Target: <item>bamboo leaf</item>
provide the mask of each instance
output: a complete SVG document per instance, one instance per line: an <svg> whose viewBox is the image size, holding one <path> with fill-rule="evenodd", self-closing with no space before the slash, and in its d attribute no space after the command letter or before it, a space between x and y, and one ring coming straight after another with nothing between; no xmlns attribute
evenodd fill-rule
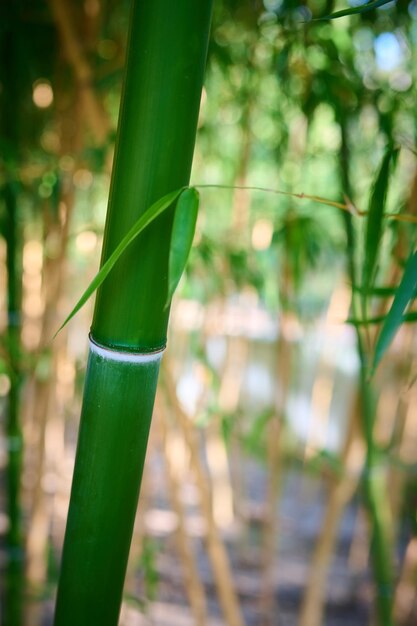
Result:
<svg viewBox="0 0 417 626"><path fill-rule="evenodd" d="M380 298L382 299L394 296L396 293L399 285L391 286L374 286L366 290L361 286L357 285L353 285L352 288L355 293L364 294L366 293L376 298ZM417 297L417 291L412 295L412 299Z"/></svg>
<svg viewBox="0 0 417 626"><path fill-rule="evenodd" d="M194 188L187 188L181 194L176 205L171 240L169 262L168 289L167 299L165 307L167 308L177 287L187 262L191 248L194 236L199 206L199 192Z"/></svg>
<svg viewBox="0 0 417 626"><path fill-rule="evenodd" d="M342 17L364 13L375 9L383 6L393 1L391 0L372 0L372 1L362 5L348 8L335 12L323 17L317 18L311 21L317 21L330 20Z"/></svg>
<svg viewBox="0 0 417 626"><path fill-rule="evenodd" d="M387 317L386 315L381 315L366 319L348 318L345 322L349 324L355 326L360 327L379 324L383 323ZM412 312L405 313L402 317L401 323L415 323L417 320L417 311L410 311Z"/></svg>
<svg viewBox="0 0 417 626"><path fill-rule="evenodd" d="M398 149L394 149L390 147L386 151L383 157L381 165L373 185L369 201L368 216L365 237L365 254L362 278L362 283L364 291L362 304L364 314L366 310L366 301L375 276L379 253L383 232L383 223L389 180L389 176L391 163L395 164L398 153Z"/></svg>
<svg viewBox="0 0 417 626"><path fill-rule="evenodd" d="M66 325L82 307L100 286L108 275L116 263L125 251L141 232L162 213L171 206L185 188L181 188L164 196L149 207L134 224L102 266L72 310L53 337L55 337Z"/></svg>
<svg viewBox="0 0 417 626"><path fill-rule="evenodd" d="M417 287L417 250L409 258L406 265L402 279L398 288L390 309L385 319L377 340L372 368L374 372L386 350L389 346L397 331L403 322L405 317L404 312L414 295Z"/></svg>

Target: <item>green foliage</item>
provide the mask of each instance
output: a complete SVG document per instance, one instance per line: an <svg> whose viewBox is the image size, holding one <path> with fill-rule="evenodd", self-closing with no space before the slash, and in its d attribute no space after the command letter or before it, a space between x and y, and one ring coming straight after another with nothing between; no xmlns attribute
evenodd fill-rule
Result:
<svg viewBox="0 0 417 626"><path fill-rule="evenodd" d="M82 307L104 281L119 259L125 251L141 232L176 201L184 189L179 189L164 196L153 204L145 212L135 223L103 265L82 295L77 303L58 330L56 334L62 330L66 325ZM188 238L186 243L188 246Z"/></svg>
<svg viewBox="0 0 417 626"><path fill-rule="evenodd" d="M366 318L367 295L369 290L373 285L377 269L382 237L384 232L383 224L391 165L395 164L398 153L398 149L394 149L389 146L384 155L378 173L376 177L371 191L369 203L365 237L365 246L362 279L363 294L362 301L363 314Z"/></svg>
<svg viewBox="0 0 417 626"><path fill-rule="evenodd" d="M372 0L371 2L365 3L358 6L353 7L335 12L320 18L315 18L318 20L330 20L343 17L352 15L356 15L364 13L371 11L388 4L392 2L392 0Z"/></svg>
<svg viewBox="0 0 417 626"><path fill-rule="evenodd" d="M249 431L244 435L243 442L247 450L252 454L261 457L264 455L264 447L265 433L268 425L272 419L276 418L275 410L271 408L267 408L258 415L254 416Z"/></svg>
<svg viewBox="0 0 417 626"><path fill-rule="evenodd" d="M158 547L155 540L146 536L143 538L142 549L139 564L140 568L143 573L145 596L147 603L154 600L157 594L159 581L159 576L157 568L157 563Z"/></svg>
<svg viewBox="0 0 417 626"><path fill-rule="evenodd" d="M169 257L168 276L168 291L166 307L170 305L172 297L177 287L186 266L194 237L195 229L197 220L199 203L199 192L194 188L190 188L183 191L180 195L176 204L175 212L172 231Z"/></svg>
<svg viewBox="0 0 417 626"><path fill-rule="evenodd" d="M374 372L394 337L401 324L405 321L404 311L414 297L417 289L417 252L413 252L408 259L401 281L398 287L393 301L390 310L385 318L379 334L375 348L373 363L373 370ZM414 317L417 321L417 312Z"/></svg>
<svg viewBox="0 0 417 626"><path fill-rule="evenodd" d="M383 324L387 319L387 315L381 315L379 316L375 316L364 319L348 318L347 323L357 327L365 327L375 325ZM415 323L417 320L417 311L413 311L401 315L399 323L395 330L398 330L400 324L405 323ZM387 349L385 347L384 351Z"/></svg>

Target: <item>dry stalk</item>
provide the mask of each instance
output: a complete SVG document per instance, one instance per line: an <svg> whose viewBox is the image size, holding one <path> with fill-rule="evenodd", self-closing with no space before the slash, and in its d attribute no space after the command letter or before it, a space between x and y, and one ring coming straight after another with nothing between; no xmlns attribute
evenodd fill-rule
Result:
<svg viewBox="0 0 417 626"><path fill-rule="evenodd" d="M228 626L243 626L244 622L233 582L232 574L227 553L214 520L209 484L199 456L199 450L195 431L189 419L185 414L178 402L174 385L170 375L169 366L166 360L163 365L163 374L162 381L168 406L174 411L177 422L190 452L190 463L195 476L197 486L200 496L200 506L206 522L206 532L207 548L212 567L216 586L225 621Z"/></svg>

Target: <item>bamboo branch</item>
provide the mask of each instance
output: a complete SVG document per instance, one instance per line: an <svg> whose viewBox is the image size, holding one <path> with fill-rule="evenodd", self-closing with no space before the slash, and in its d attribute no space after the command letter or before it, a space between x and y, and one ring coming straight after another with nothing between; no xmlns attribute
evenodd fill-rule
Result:
<svg viewBox="0 0 417 626"><path fill-rule="evenodd" d="M94 89L94 77L90 66L87 61L79 39L74 26L71 8L67 0L49 0L53 16L62 41L64 52L68 62L73 70L75 78L79 87L83 105L83 110L88 124L98 145L103 145L108 138L110 130L110 124L109 119L101 102L97 96Z"/></svg>

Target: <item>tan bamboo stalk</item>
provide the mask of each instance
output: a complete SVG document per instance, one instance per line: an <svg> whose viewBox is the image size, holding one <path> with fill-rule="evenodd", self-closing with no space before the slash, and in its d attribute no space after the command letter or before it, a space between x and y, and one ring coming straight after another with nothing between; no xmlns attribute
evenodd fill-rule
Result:
<svg viewBox="0 0 417 626"><path fill-rule="evenodd" d="M400 379L396 381L397 399L397 407L395 413L395 419L392 426L390 441L390 454L400 461L408 462L402 458L402 452L406 437L410 427L409 421L412 415L410 408L410 404L413 400L413 393L405 388L401 389L398 395L398 386L402 385ZM393 533L396 538L397 535L403 501L405 483L406 485L407 475L403 468L399 467L397 463L392 463L389 468L388 479L388 491L391 508L393 523ZM416 329L412 325L402 328L402 343L401 358L407 360L408 378L412 377L417 367L417 359L413 357L417 343L417 336ZM411 455L407 461L413 463L417 462L417 452L412 459ZM401 368L401 375L404 370Z"/></svg>
<svg viewBox="0 0 417 626"><path fill-rule="evenodd" d="M196 626L205 626L207 622L207 604L205 591L202 583L197 564L186 529L186 516L181 497L180 483L182 476L170 445L171 430L168 422L167 411L163 403L163 399L158 393L157 400L157 413L161 427L167 480L168 480L168 494L173 510L177 517L176 539L178 552L183 565L185 588L193 614Z"/></svg>
<svg viewBox="0 0 417 626"><path fill-rule="evenodd" d="M413 537L409 542L406 551L403 565L399 581L397 585L394 601L394 617L397 624L412 624L417 614L416 608L417 598L417 589L416 585L417 573L417 538Z"/></svg>
<svg viewBox="0 0 417 626"><path fill-rule="evenodd" d="M411 616L415 610L416 594L417 560L417 540L413 537L408 544L398 584L396 590L394 600L394 616L397 623L401 623ZM408 405L405 418L403 437L399 449L399 456L401 460L406 463L415 463L416 459L417 439L417 388L415 384L410 390L408 396Z"/></svg>
<svg viewBox="0 0 417 626"><path fill-rule="evenodd" d="M328 362L333 361L335 347L344 331L343 321L348 315L350 303L350 293L348 287L341 284L333 292L327 312L323 330L324 338L324 343L312 391L311 405L312 409L312 421L309 428L309 435L306 445L306 457L310 457L325 447L325 441L335 380L335 367Z"/></svg>
<svg viewBox="0 0 417 626"><path fill-rule="evenodd" d="M249 342L247 337L239 336L237 337L229 337L228 341L229 345L227 356L229 360L229 364L222 379L219 394L219 404L227 415L232 415L237 411L248 358L249 348ZM243 503L244 496L243 457L243 453L241 447L241 434L239 428L239 422L236 422L230 436L229 450L230 464L230 475L232 491L234 519L237 524L242 523Z"/></svg>
<svg viewBox="0 0 417 626"><path fill-rule="evenodd" d="M182 432L190 452L190 458L192 469L194 473L200 497L200 505L207 525L206 532L207 548L212 567L219 600L227 626L244 626L244 621L234 587L231 569L227 553L216 526L213 514L209 484L199 456L199 450L193 426L181 408L178 402L174 385L169 372L169 366L165 360L163 367L162 385L165 391L168 405L175 413L175 417Z"/></svg>
<svg viewBox="0 0 417 626"><path fill-rule="evenodd" d="M348 561L348 570L354 575L365 570L368 564L370 548L369 544L370 530L370 525L364 507L360 506L357 511L352 533L352 538L347 563Z"/></svg>
<svg viewBox="0 0 417 626"><path fill-rule="evenodd" d="M272 417L267 425L266 432L267 475L267 483L265 503L265 515L262 542L261 565L261 574L262 580L259 606L264 626L274 623L277 608L276 603L276 578L275 573L278 566L277 541L279 534L279 519L277 511L277 501L281 485L282 471L282 438L284 431L284 419L290 383L291 367L291 350L287 331L288 321L286 313L282 312L280 316L280 333L277 341L276 352L276 377L279 383L276 401L276 413Z"/></svg>
<svg viewBox="0 0 417 626"><path fill-rule="evenodd" d="M64 345L66 334L59 337L51 345L51 339L58 325L57 318L57 305L60 301L63 289L69 230L74 201L74 191L72 182L68 175L64 181L64 189L60 203L59 219L50 221L46 211L44 228L47 238L57 241L58 254L46 259L43 268L44 308L39 349L39 353L46 350L50 352L50 372L47 380L34 377L34 397L32 423L32 430L35 436L35 454L34 465L29 469L35 477L30 508L31 523L27 534L27 577L29 585L32 589L41 589L46 577L46 554L48 538L48 516L42 482L45 464L45 439L48 420L55 408L57 352ZM102 145L108 137L110 121L93 88L93 75L85 57L73 23L71 11L66 0L51 0L51 6L58 31L62 40L67 61L71 64L77 79L77 97L79 106L75 108L77 120L84 116L97 144ZM81 134L78 128L77 133L61 137L62 152L76 152L80 148ZM57 106L58 120L65 119L69 112L58 97Z"/></svg>
<svg viewBox="0 0 417 626"><path fill-rule="evenodd" d="M212 491L212 507L214 519L217 527L220 529L230 528L234 521L233 491L231 484L227 449L221 429L221 416L215 415L211 419L205 433L205 442L207 463L209 472Z"/></svg>
<svg viewBox="0 0 417 626"><path fill-rule="evenodd" d="M206 446L207 462L211 480L213 513L216 524L220 529L230 527L235 520L236 499L232 483L229 461L228 447L224 439L221 426L221 415L214 415L206 431ZM227 352L224 366L220 375L221 381L218 397L218 403L222 413L231 415L235 412L238 404L248 349L247 340L240 337L227 337Z"/></svg>
<svg viewBox="0 0 417 626"><path fill-rule="evenodd" d="M347 504L356 490L364 460L365 453L364 444L358 428L359 397L355 402L350 420L342 457L343 474L340 478L336 479L330 494L325 512L320 535L316 544L311 564L299 620L299 626L320 626L323 621L324 604L326 592L326 585L327 579L341 518Z"/></svg>
<svg viewBox="0 0 417 626"><path fill-rule="evenodd" d="M66 0L50 0L50 4L52 12L62 43L65 55L73 70L79 88L83 103L82 108L83 113L97 143L101 145L105 142L108 137L110 129L110 125L108 117L102 105L93 88L94 83L92 70L86 58L74 25L71 7L71 3Z"/></svg>
<svg viewBox="0 0 417 626"><path fill-rule="evenodd" d="M30 587L40 590L46 575L46 552L48 537L48 517L42 483L45 464L45 437L49 411L54 402L56 380L57 350L60 344L64 339L64 335L57 340L49 357L49 372L47 378L34 375L34 403L32 421L32 429L36 435L36 441L34 447L35 457L30 471L35 478L30 506L30 516L31 522L27 535L27 578ZM45 302L41 333L39 354L45 351L57 326L56 307L59 302L64 282L64 271L70 220L73 203L73 196L71 188L63 197L61 202L63 222L57 222L51 225L47 224L45 229L48 234L56 236L59 243L59 253L57 257L46 258L43 268L44 302Z"/></svg>

